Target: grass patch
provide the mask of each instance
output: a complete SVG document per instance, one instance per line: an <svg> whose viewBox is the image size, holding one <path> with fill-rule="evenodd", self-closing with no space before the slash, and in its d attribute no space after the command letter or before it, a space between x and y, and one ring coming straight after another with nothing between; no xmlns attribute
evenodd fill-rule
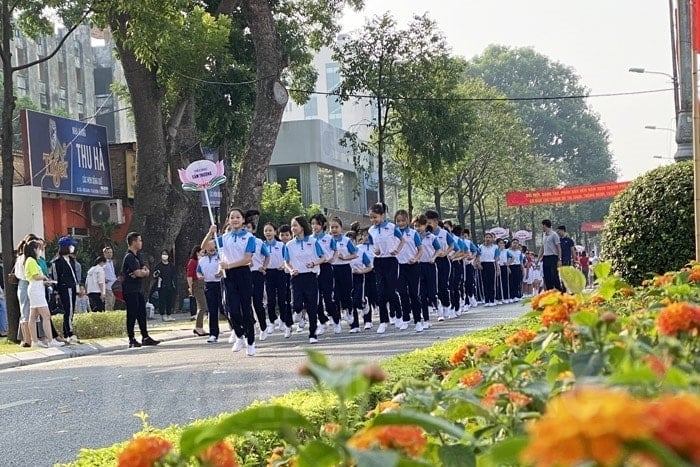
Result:
<svg viewBox="0 0 700 467"><path fill-rule="evenodd" d="M32 350L31 348L23 348L19 345L13 342L11 342L6 338L0 338L0 355L11 354L13 353L24 352Z"/></svg>

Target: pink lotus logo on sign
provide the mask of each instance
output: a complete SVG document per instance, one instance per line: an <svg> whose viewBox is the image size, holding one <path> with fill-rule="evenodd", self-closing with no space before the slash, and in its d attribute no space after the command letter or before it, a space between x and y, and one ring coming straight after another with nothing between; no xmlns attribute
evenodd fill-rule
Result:
<svg viewBox="0 0 700 467"><path fill-rule="evenodd" d="M524 241L531 240L532 238L532 232L525 230L519 230L513 234L513 238L517 239L520 241Z"/></svg>
<svg viewBox="0 0 700 467"><path fill-rule="evenodd" d="M492 228L489 232L494 235L495 238L504 238L508 236L511 230L500 227L494 227L496 228Z"/></svg>
<svg viewBox="0 0 700 467"><path fill-rule="evenodd" d="M208 160L199 160L193 162L185 169L179 169L178 172L184 190L189 191L202 191L207 190L222 184L227 180L224 174L224 167L221 161L215 162Z"/></svg>

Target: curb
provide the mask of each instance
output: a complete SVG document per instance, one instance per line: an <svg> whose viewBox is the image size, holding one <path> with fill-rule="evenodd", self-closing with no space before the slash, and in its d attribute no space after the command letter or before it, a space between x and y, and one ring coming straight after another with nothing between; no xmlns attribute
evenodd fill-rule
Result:
<svg viewBox="0 0 700 467"><path fill-rule="evenodd" d="M100 340L88 343L73 345L69 345L57 348L43 348L36 350L0 355L0 371L8 369L61 360L104 353L121 350L128 350L128 339L126 337L104 340ZM170 331L156 334L155 329L150 331L162 342L170 341L193 337L191 330L189 332L179 331Z"/></svg>

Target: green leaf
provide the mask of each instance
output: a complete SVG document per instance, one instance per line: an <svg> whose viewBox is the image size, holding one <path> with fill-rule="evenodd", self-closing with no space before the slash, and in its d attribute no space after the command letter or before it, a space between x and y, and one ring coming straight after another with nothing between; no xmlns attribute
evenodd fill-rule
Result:
<svg viewBox="0 0 700 467"><path fill-rule="evenodd" d="M180 451L184 457L191 457L201 450L230 435L259 431L270 431L285 432L292 428L301 428L313 430L314 426L309 420L294 410L283 406L273 405L275 406L260 406L247 409L227 417L216 424L193 427L185 430L181 436L180 445Z"/></svg>
<svg viewBox="0 0 700 467"><path fill-rule="evenodd" d="M676 367L672 367L667 370L665 375L664 382L675 387L680 388L687 388L690 383L690 378L688 374L682 370Z"/></svg>
<svg viewBox="0 0 700 467"><path fill-rule="evenodd" d="M573 322L582 326L593 327L597 324L598 320L598 316L595 312L587 311L581 311L571 315L571 319Z"/></svg>
<svg viewBox="0 0 700 467"><path fill-rule="evenodd" d="M687 462L675 453L675 452L659 442L651 440L636 440L629 443L630 447L634 450L639 451L648 452L661 461L661 465L677 467L689 467L693 464Z"/></svg>
<svg viewBox="0 0 700 467"><path fill-rule="evenodd" d="M601 281L598 289L597 294L601 296L606 300L612 299L616 291L618 290L617 281L615 277L609 277Z"/></svg>
<svg viewBox="0 0 700 467"><path fill-rule="evenodd" d="M559 276L569 292L576 294L582 293L586 286L587 280L585 276L577 269L571 266L563 266L559 268Z"/></svg>
<svg viewBox="0 0 700 467"><path fill-rule="evenodd" d="M647 366L622 371L614 374L610 378L610 382L617 384L647 384L656 382L658 378L654 372Z"/></svg>
<svg viewBox="0 0 700 467"><path fill-rule="evenodd" d="M603 355L598 352L592 351L588 352L584 352L573 354L570 358L572 370L577 378L585 377L598 376L604 368L604 360Z"/></svg>
<svg viewBox="0 0 700 467"><path fill-rule="evenodd" d="M593 269L596 277L599 280L603 280L607 279L610 275L612 268L612 264L609 262L600 262L595 265Z"/></svg>
<svg viewBox="0 0 700 467"><path fill-rule="evenodd" d="M476 456L473 448L469 446L461 444L454 445L442 445L438 450L438 455L443 467L476 467Z"/></svg>
<svg viewBox="0 0 700 467"><path fill-rule="evenodd" d="M528 437L516 436L507 439L492 446L489 450L483 457L479 459L479 465L488 466L520 465L519 456L523 449L528 445L529 441Z"/></svg>
<svg viewBox="0 0 700 467"><path fill-rule="evenodd" d="M312 440L304 445L298 452L298 463L299 467L331 467L342 463L343 457L337 449L329 445L317 440Z"/></svg>
<svg viewBox="0 0 700 467"><path fill-rule="evenodd" d="M356 462L357 467L393 467L397 465L399 457L397 453L393 451L376 450L360 451L362 450L348 449Z"/></svg>
<svg viewBox="0 0 700 467"><path fill-rule="evenodd" d="M371 420L370 426L399 425L417 425L430 432L438 432L460 439L466 437L466 432L464 428L441 418L424 413L408 409L403 409L378 415Z"/></svg>

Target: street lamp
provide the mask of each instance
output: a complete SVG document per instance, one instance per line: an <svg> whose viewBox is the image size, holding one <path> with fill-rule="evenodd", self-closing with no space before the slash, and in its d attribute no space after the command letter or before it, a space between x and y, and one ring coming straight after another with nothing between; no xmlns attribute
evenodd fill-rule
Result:
<svg viewBox="0 0 700 467"><path fill-rule="evenodd" d="M655 159L670 160L676 160L672 157L657 156L659 155L655 156L653 156L651 157Z"/></svg>
<svg viewBox="0 0 700 467"><path fill-rule="evenodd" d="M645 125L644 129L655 130L662 130L669 131L675 133L675 130L671 128L663 127L659 127L652 125Z"/></svg>
<svg viewBox="0 0 700 467"><path fill-rule="evenodd" d="M648 70L644 68L640 67L632 67L627 71L634 73L654 74L668 77L671 81L673 85L674 96L675 114L677 119L679 114L680 108L679 98L678 91L678 81L677 77L668 73L656 71ZM676 125L678 124L676 121Z"/></svg>

